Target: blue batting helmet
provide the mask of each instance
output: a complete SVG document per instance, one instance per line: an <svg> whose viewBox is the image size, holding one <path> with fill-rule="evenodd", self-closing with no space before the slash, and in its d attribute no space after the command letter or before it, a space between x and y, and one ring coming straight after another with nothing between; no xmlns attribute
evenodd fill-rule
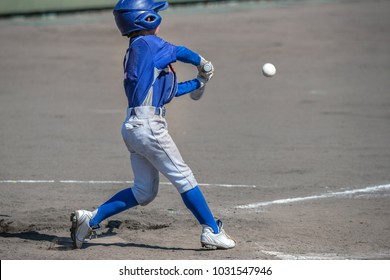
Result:
<svg viewBox="0 0 390 280"><path fill-rule="evenodd" d="M152 30L157 28L160 24L162 19L158 12L164 10L168 8L168 2L165 1L161 2L155 2L152 0L120 0L114 8L113 12L117 26L123 36L125 36L132 32L136 31L145 30Z"/></svg>

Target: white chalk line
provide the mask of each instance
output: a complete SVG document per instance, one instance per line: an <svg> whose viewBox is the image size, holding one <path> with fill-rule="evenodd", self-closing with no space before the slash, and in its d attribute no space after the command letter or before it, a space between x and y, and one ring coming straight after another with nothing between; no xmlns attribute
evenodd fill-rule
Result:
<svg viewBox="0 0 390 280"><path fill-rule="evenodd" d="M279 259L284 260L343 260L354 259L352 260L361 259L388 259L390 255L390 252L374 252L376 253L369 252L365 254L358 254L350 255L331 253L315 254L317 253L297 254L293 254L275 251L271 251L261 250L261 252L267 255L273 256Z"/></svg>
<svg viewBox="0 0 390 280"><path fill-rule="evenodd" d="M290 254L276 251L269 251L261 250L261 252L267 255L273 256L279 259L284 260L331 260L339 258L341 259L345 259L345 257L341 257L336 254L314 254L310 253L305 255Z"/></svg>
<svg viewBox="0 0 390 280"><path fill-rule="evenodd" d="M336 192L326 193L318 195L303 197L290 198L271 201L255 203L244 205L237 206L234 208L243 209L250 209L263 207L271 205L282 204L288 204L310 200L321 199L335 197L343 197L361 193L372 193L385 190L390 189L390 184L385 184L387 185L372 186L360 189L358 189Z"/></svg>
<svg viewBox="0 0 390 280"><path fill-rule="evenodd" d="M57 183L64 184L93 184L91 185L98 184L133 184L135 181L112 181L108 180L104 181L98 180L0 180L0 184L53 184ZM235 188L256 188L256 185L232 184L205 183L199 184L199 186L207 187L218 186L216 187ZM160 185L171 185L171 182L160 182Z"/></svg>

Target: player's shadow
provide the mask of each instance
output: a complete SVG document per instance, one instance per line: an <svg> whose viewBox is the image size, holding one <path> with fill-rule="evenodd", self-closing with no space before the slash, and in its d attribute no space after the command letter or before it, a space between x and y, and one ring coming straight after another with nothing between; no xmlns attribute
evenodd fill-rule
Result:
<svg viewBox="0 0 390 280"><path fill-rule="evenodd" d="M154 245L141 244L125 242L114 242L110 243L102 242L97 241L106 237L111 237L116 235L117 233L114 232L114 229L119 229L123 222L116 220L109 221L107 226L108 230L102 233L97 236L97 240L93 240L93 242L88 242L84 243L82 249L97 246L107 246L130 247L134 247L146 249L166 250L173 251L171 250L182 251L203 251L208 249L203 248L197 249L191 248L169 247ZM158 226L154 225L149 228L155 228L153 227L159 228Z"/></svg>
<svg viewBox="0 0 390 280"><path fill-rule="evenodd" d="M14 232L2 232L0 233L0 237L7 238L17 238L26 240L37 241L45 241L49 242L47 246L48 251L49 250L57 250L61 251L70 250L72 249L72 242L69 238L59 237L55 235L47 234L31 230L32 231Z"/></svg>
<svg viewBox="0 0 390 280"><path fill-rule="evenodd" d="M56 238L58 238L57 236L46 234L40 233L36 231L27 231L23 232L11 232L13 233L7 232L2 232L0 233L0 237L7 238L18 238L27 240L38 241L51 241Z"/></svg>
<svg viewBox="0 0 390 280"><path fill-rule="evenodd" d="M193 249L195 248L187 248L173 247L169 247L156 245L152 245L133 243L124 242L122 243L117 242L115 243L101 243L95 242L93 243L87 243L83 244L83 249L96 246L108 246L106 247L116 246L125 248L127 247L134 248L153 249L157 250L178 251L193 251L197 252L202 251L209 251L209 249L203 248Z"/></svg>
<svg viewBox="0 0 390 280"><path fill-rule="evenodd" d="M0 234L0 237L5 238L17 238L26 240L37 241L48 241L47 249L50 250L65 251L73 249L73 243L70 237L63 237L51 234L42 233L32 229L27 230L27 229L17 232L11 229L10 224L12 223L5 223L3 221ZM125 241L121 242L108 242L103 239L113 237L118 234L114 232L114 229L119 229L122 223L123 222L117 221L110 221L107 226L107 230L99 234L96 239L93 239L90 243L88 240L83 244L82 249L98 246L104 246L133 247L147 249L159 250L192 251L203 251L209 249L201 248L196 249L192 248L187 248L167 246L152 245L128 242ZM98 242L100 238L101 242Z"/></svg>
<svg viewBox="0 0 390 280"><path fill-rule="evenodd" d="M70 237L62 237L54 235L37 232L32 230L33 231L17 232L0 232L0 237L5 238L17 238L26 240L37 241L45 241L49 242L47 250L67 251L73 249L72 241ZM208 249L200 248L198 249L190 248L172 247L164 246L143 244L123 242L115 242L111 243L101 242L97 241L106 237L114 236L117 234L111 230L113 229L109 229L103 233L98 235L97 239L92 242L88 242L88 241L84 243L82 249L98 246L116 246L125 248L130 247L142 248L147 249L177 251L203 251Z"/></svg>

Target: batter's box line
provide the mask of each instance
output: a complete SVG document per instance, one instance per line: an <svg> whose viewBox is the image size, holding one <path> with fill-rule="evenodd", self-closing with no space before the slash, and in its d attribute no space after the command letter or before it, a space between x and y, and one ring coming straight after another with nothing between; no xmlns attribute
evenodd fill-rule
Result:
<svg viewBox="0 0 390 280"><path fill-rule="evenodd" d="M53 184L57 183L64 184L93 184L91 185L98 184L133 184L135 181L125 181L105 180L0 180L0 184L40 184L38 183L45 184ZM230 184L208 183L200 183L199 186L206 187L212 187L237 188L256 188L256 185L234 184ZM171 182L160 182L160 185L171 185Z"/></svg>

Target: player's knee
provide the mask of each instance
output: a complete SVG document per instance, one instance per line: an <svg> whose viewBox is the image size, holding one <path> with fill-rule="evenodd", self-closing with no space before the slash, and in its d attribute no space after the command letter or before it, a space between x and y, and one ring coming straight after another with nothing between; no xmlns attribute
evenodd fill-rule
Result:
<svg viewBox="0 0 390 280"><path fill-rule="evenodd" d="M140 206L145 206L149 204L154 200L157 195L157 191L156 193L151 193L144 197L140 204Z"/></svg>
<svg viewBox="0 0 390 280"><path fill-rule="evenodd" d="M134 186L133 191L136 198L140 206L145 206L152 202L156 197L158 192L159 183L159 179L154 178L153 180L152 180L147 184L143 186L138 184Z"/></svg>

